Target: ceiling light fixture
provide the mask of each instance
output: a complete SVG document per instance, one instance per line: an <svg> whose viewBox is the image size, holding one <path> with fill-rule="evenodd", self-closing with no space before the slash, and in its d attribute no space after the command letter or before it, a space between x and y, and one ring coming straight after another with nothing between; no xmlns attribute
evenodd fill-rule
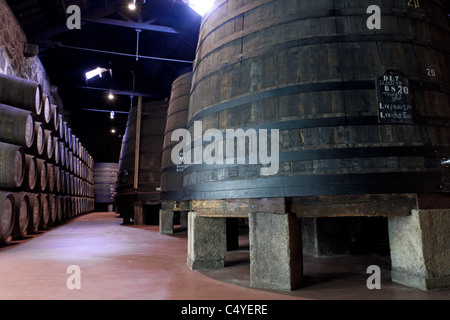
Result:
<svg viewBox="0 0 450 320"><path fill-rule="evenodd" d="M108 96L109 100L113 100L114 98L114 96L111 91Z"/></svg>
<svg viewBox="0 0 450 320"><path fill-rule="evenodd" d="M133 0L128 6L129 9L133 11L136 9L136 0Z"/></svg>
<svg viewBox="0 0 450 320"><path fill-rule="evenodd" d="M86 80L89 80L97 76L102 77L102 73L103 73L109 70L103 68L98 67L95 69L85 73Z"/></svg>
<svg viewBox="0 0 450 320"><path fill-rule="evenodd" d="M114 119L115 113L114 111L111 111L110 116L111 119Z"/></svg>
<svg viewBox="0 0 450 320"><path fill-rule="evenodd" d="M206 14L212 7L215 1L216 0L184 0L189 6L199 14L202 16Z"/></svg>

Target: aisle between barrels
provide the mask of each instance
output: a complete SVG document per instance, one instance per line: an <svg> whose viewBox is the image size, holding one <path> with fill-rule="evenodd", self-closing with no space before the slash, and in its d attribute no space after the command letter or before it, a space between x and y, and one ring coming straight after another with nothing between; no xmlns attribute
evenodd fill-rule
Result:
<svg viewBox="0 0 450 320"><path fill-rule="evenodd" d="M375 299L388 300L450 300L450 290L424 291L400 285L390 281L389 258L372 255L341 255L318 258L304 256L304 269L305 283L300 289L293 291L259 290L249 287L248 235L243 234L240 238L239 250L227 252L226 268L191 271L186 263L187 243L187 231L177 232L172 235L160 235L158 225L124 226L119 216L111 212L97 212L76 217L64 224L20 241L15 241L0 248L0 299L7 300L17 299L60 300L288 300L298 299L369 300ZM381 269L381 290L367 289L366 282L370 275L365 272L369 264L379 265ZM76 288L75 279L78 269L80 289Z"/></svg>
<svg viewBox="0 0 450 320"><path fill-rule="evenodd" d="M170 236L158 234L158 226L129 227L121 225L121 219L113 213L102 212L83 215L51 230L21 241L16 241L0 249L0 299L89 300L93 299L98 300L111 299L116 300L139 299L154 300L190 300L205 299L232 300L241 299L274 300L293 299L285 295L257 290L234 285L213 279L198 272L191 271L186 264L187 239L185 234ZM80 288L68 289L74 282L71 276L76 275L72 266L79 267Z"/></svg>

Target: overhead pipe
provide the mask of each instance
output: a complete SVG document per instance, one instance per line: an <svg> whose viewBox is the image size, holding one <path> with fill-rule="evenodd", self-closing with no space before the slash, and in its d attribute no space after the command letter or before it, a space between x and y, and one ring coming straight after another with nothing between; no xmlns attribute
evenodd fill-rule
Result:
<svg viewBox="0 0 450 320"><path fill-rule="evenodd" d="M59 47L64 48L77 50L94 52L98 53L109 54L131 57L138 59L140 58L144 59L157 60L173 62L186 63L193 64L193 61L176 59L164 58L159 57L145 56L137 54L130 54L117 52L102 50L86 48L64 45L60 43L55 44Z"/></svg>
<svg viewBox="0 0 450 320"><path fill-rule="evenodd" d="M136 29L137 36L136 51L136 61L140 60L139 59L139 46L140 32L143 30L139 29Z"/></svg>

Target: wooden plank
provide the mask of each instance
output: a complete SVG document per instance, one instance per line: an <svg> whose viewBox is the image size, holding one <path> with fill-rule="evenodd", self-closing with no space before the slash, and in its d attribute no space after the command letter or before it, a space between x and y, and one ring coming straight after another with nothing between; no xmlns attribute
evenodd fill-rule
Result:
<svg viewBox="0 0 450 320"><path fill-rule="evenodd" d="M307 197L296 197L291 199L287 209L291 212L296 214L297 218L308 217L323 217L364 216L406 216L410 214L411 210L418 208L417 199L417 194L374 194L370 195L327 196Z"/></svg>
<svg viewBox="0 0 450 320"><path fill-rule="evenodd" d="M420 194L419 193L418 198L419 209L423 210L436 209L446 209L450 208L450 195L446 194Z"/></svg>
<svg viewBox="0 0 450 320"><path fill-rule="evenodd" d="M191 200L191 211L196 212L198 215L206 217L248 217L248 213L256 213L261 212L283 214L286 212L285 202L284 198L260 198L256 199L237 199L215 200Z"/></svg>

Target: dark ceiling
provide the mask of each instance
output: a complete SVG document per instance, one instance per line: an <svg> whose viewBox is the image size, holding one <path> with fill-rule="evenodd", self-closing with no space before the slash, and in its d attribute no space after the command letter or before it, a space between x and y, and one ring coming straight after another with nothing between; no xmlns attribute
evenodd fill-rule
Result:
<svg viewBox="0 0 450 320"><path fill-rule="evenodd" d="M180 75L191 71L200 27L201 17L182 0L136 0L137 9L133 11L128 9L129 0L80 0L76 1L60 0L6 0L27 36L28 42L39 44L39 56L49 76L52 85L56 87L72 130L93 157L95 162L118 162L121 144L121 138L126 128L127 114L132 104L137 105L137 95L143 95L143 102L170 99L171 83ZM66 14L68 5L77 5L81 10L81 29L70 30L66 23L71 14ZM112 71L87 81L84 73L98 67ZM115 119L111 119L108 112L89 111L85 109L116 111ZM108 94L111 90L115 94L115 98L109 101ZM112 128L116 129L116 133L111 132Z"/></svg>

